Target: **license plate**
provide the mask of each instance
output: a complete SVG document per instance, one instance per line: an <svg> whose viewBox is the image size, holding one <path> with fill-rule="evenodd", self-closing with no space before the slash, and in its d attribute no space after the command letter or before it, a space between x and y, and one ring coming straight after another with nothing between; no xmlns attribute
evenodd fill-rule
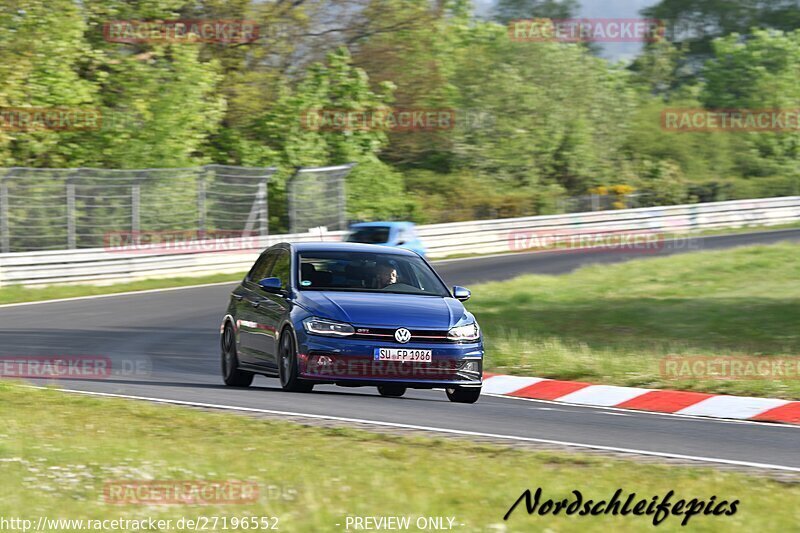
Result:
<svg viewBox="0 0 800 533"><path fill-rule="evenodd" d="M374 348L374 361L392 361L415 362L432 362L432 350L416 349Z"/></svg>

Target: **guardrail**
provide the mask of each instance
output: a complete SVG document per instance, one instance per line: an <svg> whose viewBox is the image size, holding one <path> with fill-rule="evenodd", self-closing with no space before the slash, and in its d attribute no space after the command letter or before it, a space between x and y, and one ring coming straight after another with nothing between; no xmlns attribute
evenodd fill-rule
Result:
<svg viewBox="0 0 800 533"><path fill-rule="evenodd" d="M492 253L516 250L515 240L520 236L543 235L565 238L572 235L609 235L624 232L645 232L664 235L718 228L777 225L800 221L800 196L584 213L451 223L419 226L418 231L432 259L458 254ZM234 238L215 241L193 241L168 249L152 246L134 244L128 247L0 254L0 286L7 284L40 285L62 283L107 283L155 277L190 276L247 271L263 248L278 242L288 241L295 242L338 241L345 233L320 230L304 233Z"/></svg>

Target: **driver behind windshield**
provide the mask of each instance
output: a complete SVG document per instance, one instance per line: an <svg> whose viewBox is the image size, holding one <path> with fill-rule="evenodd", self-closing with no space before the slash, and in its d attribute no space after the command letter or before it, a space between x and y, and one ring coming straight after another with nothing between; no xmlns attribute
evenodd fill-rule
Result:
<svg viewBox="0 0 800 533"><path fill-rule="evenodd" d="M389 287L389 286L397 283L398 278L397 269L389 263L381 263L377 265L377 271L376 275L377 287L375 288L381 289Z"/></svg>

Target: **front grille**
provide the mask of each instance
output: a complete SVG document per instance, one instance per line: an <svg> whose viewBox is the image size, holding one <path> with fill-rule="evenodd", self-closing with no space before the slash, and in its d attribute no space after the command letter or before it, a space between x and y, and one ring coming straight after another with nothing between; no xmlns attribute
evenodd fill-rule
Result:
<svg viewBox="0 0 800 533"><path fill-rule="evenodd" d="M356 327L355 337L361 339L376 340L401 344L397 342L394 335L398 328L362 328ZM448 330L427 330L409 329L411 336L410 342L442 343L453 342L447 339Z"/></svg>

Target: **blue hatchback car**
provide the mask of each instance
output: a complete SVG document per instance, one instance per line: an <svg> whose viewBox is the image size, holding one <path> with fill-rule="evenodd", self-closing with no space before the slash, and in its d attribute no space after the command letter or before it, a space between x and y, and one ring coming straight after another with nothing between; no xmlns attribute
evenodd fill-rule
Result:
<svg viewBox="0 0 800 533"><path fill-rule="evenodd" d="M452 402L475 403L481 392L484 348L480 329L474 317L461 303L471 296L467 289L456 286L451 292L426 260L411 251L374 245L343 243L280 243L263 252L241 284L233 291L221 328L222 370L224 382L230 386L250 386L255 374L278 377L282 388L289 391L311 391L315 384L330 383L345 386L376 386L382 396L402 396L408 388L443 388Z"/></svg>
<svg viewBox="0 0 800 533"><path fill-rule="evenodd" d="M410 222L395 222L385 221L383 222L365 222L352 224L347 235L344 240L348 242L371 244L404 248L415 252L424 257L425 249L417 233L415 224Z"/></svg>

